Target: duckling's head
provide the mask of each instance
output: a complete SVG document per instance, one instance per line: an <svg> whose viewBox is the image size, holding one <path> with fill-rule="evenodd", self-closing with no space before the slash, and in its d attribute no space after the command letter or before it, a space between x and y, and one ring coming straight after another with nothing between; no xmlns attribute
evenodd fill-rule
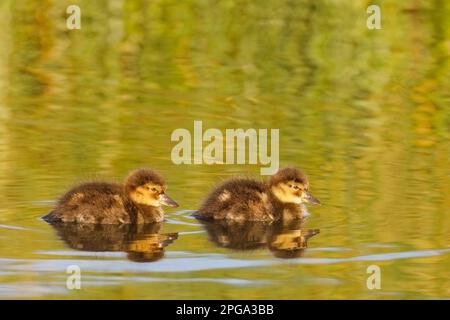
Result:
<svg viewBox="0 0 450 320"><path fill-rule="evenodd" d="M166 192L167 187L163 177L155 171L148 169L139 169L130 173L125 182L125 190L132 201L138 204L156 207L160 207L164 205L172 207L178 207L178 204L167 195Z"/></svg>
<svg viewBox="0 0 450 320"><path fill-rule="evenodd" d="M290 167L280 169L275 175L270 178L269 184L272 192L278 200L284 203L304 204L305 203L316 204L317 206L321 202L313 196L309 191L309 182L305 174L296 168Z"/></svg>

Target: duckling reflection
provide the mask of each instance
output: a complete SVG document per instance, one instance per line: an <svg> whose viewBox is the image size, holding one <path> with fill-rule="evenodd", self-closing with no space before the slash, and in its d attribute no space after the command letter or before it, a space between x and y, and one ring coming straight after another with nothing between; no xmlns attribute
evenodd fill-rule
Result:
<svg viewBox="0 0 450 320"><path fill-rule="evenodd" d="M219 220L213 221L200 221L205 227L208 234L209 240L220 247L236 250L252 250L266 248L276 257L285 259L303 257L309 239L321 231L318 229L304 229L302 221L292 221L288 223L278 222L248 221L245 222L241 221Z"/></svg>
<svg viewBox="0 0 450 320"><path fill-rule="evenodd" d="M71 248L76 250L85 251L101 252L110 251L122 251L127 253L127 258L132 261L139 262L153 262L161 259L164 255L164 248L174 242L178 237L178 233L169 233L161 234L162 223L133 225L135 224L112 225L90 224L64 223L52 223L59 237Z"/></svg>

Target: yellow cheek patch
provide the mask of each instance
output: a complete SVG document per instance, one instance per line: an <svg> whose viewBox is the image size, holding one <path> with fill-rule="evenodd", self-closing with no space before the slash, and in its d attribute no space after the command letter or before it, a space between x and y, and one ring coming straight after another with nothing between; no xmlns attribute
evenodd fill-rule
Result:
<svg viewBox="0 0 450 320"><path fill-rule="evenodd" d="M301 203L301 197L287 184L280 184L272 187L272 191L277 198L282 202L287 203L294 203L298 204Z"/></svg>
<svg viewBox="0 0 450 320"><path fill-rule="evenodd" d="M131 199L136 203L151 206L159 207L160 205L159 200L158 198L154 198L153 196L148 194L148 192L145 192L141 191L145 188L140 187L130 194Z"/></svg>

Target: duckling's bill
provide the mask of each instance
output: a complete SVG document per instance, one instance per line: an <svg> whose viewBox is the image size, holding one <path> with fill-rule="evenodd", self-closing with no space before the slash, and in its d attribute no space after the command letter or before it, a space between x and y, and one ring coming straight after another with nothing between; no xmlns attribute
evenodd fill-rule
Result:
<svg viewBox="0 0 450 320"><path fill-rule="evenodd" d="M304 198L307 203L314 205L321 205L321 202L316 198L309 192L306 192L306 193Z"/></svg>
<svg viewBox="0 0 450 320"><path fill-rule="evenodd" d="M168 196L166 195L168 194L163 193L160 197L160 203L167 206L172 207L177 207L180 205Z"/></svg>

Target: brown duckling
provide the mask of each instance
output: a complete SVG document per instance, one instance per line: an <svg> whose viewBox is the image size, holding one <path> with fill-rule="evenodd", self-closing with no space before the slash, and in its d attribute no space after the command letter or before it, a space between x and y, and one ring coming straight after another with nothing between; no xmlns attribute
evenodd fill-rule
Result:
<svg viewBox="0 0 450 320"><path fill-rule="evenodd" d="M307 213L305 203L320 204L319 200L314 197L309 191L309 182L305 174L293 167L287 167L281 169L266 182L259 181L245 178L234 178L226 181L217 187L212 192L206 199L198 211L195 215L201 219L222 219L242 221L270 221L300 219Z"/></svg>
<svg viewBox="0 0 450 320"><path fill-rule="evenodd" d="M166 205L172 207L178 207L177 203L166 195L166 184L163 177L155 171L148 169L139 169L130 173L123 184L99 182L84 183L71 189L59 199L56 208L43 218L46 222L68 222L102 224L135 224L159 222L163 221L164 217L164 213L161 206Z"/></svg>

